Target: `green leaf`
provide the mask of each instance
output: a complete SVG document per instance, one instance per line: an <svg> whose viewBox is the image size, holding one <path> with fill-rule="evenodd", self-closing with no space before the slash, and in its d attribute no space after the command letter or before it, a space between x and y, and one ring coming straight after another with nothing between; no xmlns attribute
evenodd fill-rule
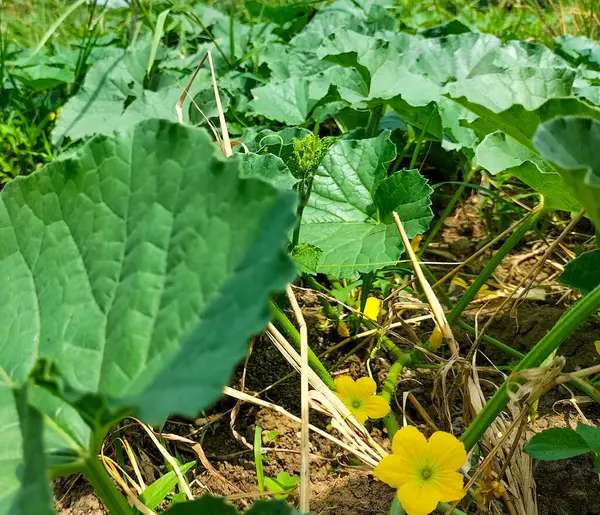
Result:
<svg viewBox="0 0 600 515"><path fill-rule="evenodd" d="M136 98L142 94L144 78L150 50L149 46L144 46L141 50L124 52L114 58L100 61L93 65L86 75L84 83L79 92L67 102L63 108L61 115L58 119L52 135L53 142L58 145L65 137L76 139L95 134L109 134L117 128L115 121L119 119L125 108L125 104L131 97Z"/></svg>
<svg viewBox="0 0 600 515"><path fill-rule="evenodd" d="M239 515L239 513L233 505L227 503L223 498L214 497L209 495L205 495L195 500L177 504L165 512L169 515Z"/></svg>
<svg viewBox="0 0 600 515"><path fill-rule="evenodd" d="M53 514L51 496L44 458L42 433L43 429L43 421L40 413L28 404L28 389L27 385L17 388L3 381L0 384L0 429L2 436L2 443L0 447L0 483L2 487L0 495L0 515L48 515Z"/></svg>
<svg viewBox="0 0 600 515"><path fill-rule="evenodd" d="M310 111L318 99L311 99L308 80L296 77L292 77L279 82L271 82L265 86L258 87L252 90L254 98L252 103L255 114L289 125L296 125L304 123Z"/></svg>
<svg viewBox="0 0 600 515"><path fill-rule="evenodd" d="M425 231L432 216L429 197L431 192L424 178L416 170L402 171L387 179L387 165L396 155L395 148L389 139L389 132L385 131L375 138L362 140L341 140L331 147L323 159L315 175L310 200L303 214L299 242L310 244L322 250L318 271L341 277L355 277L360 272L374 271L395 263L402 253L402 244L396 227L391 220L391 210L398 210L403 220L410 238Z"/></svg>
<svg viewBox="0 0 600 515"><path fill-rule="evenodd" d="M590 293L600 282L600 248L584 253L568 263L565 267L563 273L559 276L558 281L561 284L577 290L583 295Z"/></svg>
<svg viewBox="0 0 600 515"><path fill-rule="evenodd" d="M166 512L169 515L240 515L238 511L231 505L226 503L224 499L206 495L195 500L179 504L173 507ZM284 501L280 500L272 500L268 501L256 501L251 508L244 515L299 515L298 511Z"/></svg>
<svg viewBox="0 0 600 515"><path fill-rule="evenodd" d="M583 36L575 37L568 35L561 35L556 40L559 52L570 60L575 65L584 64L592 68L600 71L600 45L598 42Z"/></svg>
<svg viewBox="0 0 600 515"><path fill-rule="evenodd" d="M525 446L524 450L530 456L538 460L547 461L566 459L581 455L591 451L591 448L581 435L568 428L551 428L535 435Z"/></svg>
<svg viewBox="0 0 600 515"><path fill-rule="evenodd" d="M258 154L271 153L280 158L286 163L293 153L293 144L294 140L301 140L313 133L301 127L288 127L278 131L273 131L269 129L262 130L255 134L251 132L248 136L247 145L250 151Z"/></svg>
<svg viewBox="0 0 600 515"><path fill-rule="evenodd" d="M153 511L168 495L175 487L178 483L178 478L174 470L171 470L152 483L140 494L139 499L147 507ZM192 461L180 466L179 469L184 476L196 463L196 461Z"/></svg>
<svg viewBox="0 0 600 515"><path fill-rule="evenodd" d="M41 412L44 418L44 449L46 456L47 464L54 476L65 475L81 469L88 454L88 450L95 447L91 429L74 408L62 399L54 395L44 388L35 385L30 392L29 403Z"/></svg>
<svg viewBox="0 0 600 515"><path fill-rule="evenodd" d="M317 274L322 253L322 250L310 244L300 244L295 247L292 252L292 256L298 268L298 274Z"/></svg>
<svg viewBox="0 0 600 515"><path fill-rule="evenodd" d="M223 159L205 131L154 119L111 137L97 136L69 158L54 162L23 180L10 182L1 193L0 215L3 243L0 253L1 265L12 271L0 292L0 312L5 318L3 340L13 344L0 353L0 364L16 384L25 382L37 359L44 358L56 365L70 401L84 399L88 417L101 420L103 403L112 409L136 414L148 422L158 422L172 413L194 415L218 399L235 363L244 355L247 339L263 328L269 318L268 293L283 288L293 277L293 267L283 248L295 220L294 194L279 191L262 181L238 178L239 161Z"/></svg>
<svg viewBox="0 0 600 515"><path fill-rule="evenodd" d="M475 150L475 162L493 174L506 171L522 180L536 191L544 195L545 207L552 210L557 209L574 212L581 210L581 205L571 194L561 175L545 164L540 157L502 132L497 131L487 135Z"/></svg>
<svg viewBox="0 0 600 515"><path fill-rule="evenodd" d="M151 50L149 56L146 72L147 75L149 75L155 60L159 45L162 38L164 34L164 25L167 17L171 9L169 8L162 11L158 16L156 20L156 24L152 42Z"/></svg>
<svg viewBox="0 0 600 515"><path fill-rule="evenodd" d="M535 147L542 157L560 167L560 172L566 182L572 189L576 197L583 205L587 214L599 229L600 227L600 155L597 151L600 146L600 122L590 118L578 117L560 117L544 123L537 130L533 140Z"/></svg>
<svg viewBox="0 0 600 515"><path fill-rule="evenodd" d="M594 458L594 469L596 473L600 475L600 456L596 455Z"/></svg>
<svg viewBox="0 0 600 515"><path fill-rule="evenodd" d="M252 153L239 154L235 157L241 161L240 168L240 175L245 178L254 177L265 181L280 189L291 190L297 181L293 176L283 161L278 157L272 154L261 155Z"/></svg>
<svg viewBox="0 0 600 515"><path fill-rule="evenodd" d="M576 428L576 432L584 439L589 446L595 453L600 454L600 428L594 426L590 426L579 422Z"/></svg>
<svg viewBox="0 0 600 515"><path fill-rule="evenodd" d="M574 98L561 98L551 99L547 101L534 111L529 111L521 105L514 105L502 112L495 112L481 105L470 103L465 97L452 99L479 117L478 119L467 124L482 136L489 134L499 130L505 133L527 148L534 152L536 151L532 141L535 132L540 124L560 116L571 115L591 117L600 120L600 110Z"/></svg>
<svg viewBox="0 0 600 515"><path fill-rule="evenodd" d="M293 490L298 484L300 481L300 476L291 476L287 471L283 471L278 474L276 478L266 477L265 480L265 485L269 491L277 493ZM286 498L289 493L281 495L275 495L274 497L278 499Z"/></svg>
<svg viewBox="0 0 600 515"><path fill-rule="evenodd" d="M11 75L22 83L25 87L38 90L50 89L60 85L75 82L75 75L73 70L44 65L38 65L21 68L17 68L11 71Z"/></svg>

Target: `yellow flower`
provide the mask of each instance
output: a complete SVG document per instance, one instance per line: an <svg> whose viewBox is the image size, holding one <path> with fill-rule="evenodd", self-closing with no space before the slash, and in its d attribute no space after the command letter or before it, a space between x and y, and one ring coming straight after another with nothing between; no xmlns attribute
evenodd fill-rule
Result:
<svg viewBox="0 0 600 515"><path fill-rule="evenodd" d="M362 425L369 418L375 419L384 417L390 410L390 406L381 396L375 395L376 391L376 385L373 379L366 377L360 378L355 382L350 376L343 376L335 379L336 394Z"/></svg>
<svg viewBox="0 0 600 515"><path fill-rule="evenodd" d="M52 121L56 119L56 114L55 112L51 112L49 115L49 120Z"/></svg>
<svg viewBox="0 0 600 515"><path fill-rule="evenodd" d="M392 454L382 459L374 470L374 475L380 480L397 489L397 494L402 506L408 515L426 515L434 511L439 502L450 502L462 499L465 495L462 476L457 470L462 467L466 459L466 453L463 443L449 433L437 431L427 440L419 430L412 426L405 426L395 434L392 444Z"/></svg>
<svg viewBox="0 0 600 515"><path fill-rule="evenodd" d="M365 304L364 313L365 316L373 320L377 321L379 313L380 313L381 305L382 304L381 300L376 297L368 297Z"/></svg>
<svg viewBox="0 0 600 515"><path fill-rule="evenodd" d="M600 354L600 340L595 340L594 344L595 346L595 348L598 354Z"/></svg>

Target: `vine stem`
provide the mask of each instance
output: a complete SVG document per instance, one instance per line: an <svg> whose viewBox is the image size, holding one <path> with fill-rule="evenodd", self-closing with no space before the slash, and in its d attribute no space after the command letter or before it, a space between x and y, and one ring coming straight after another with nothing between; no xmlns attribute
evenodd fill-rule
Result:
<svg viewBox="0 0 600 515"><path fill-rule="evenodd" d="M371 138L376 136L378 132L379 128L379 124L383 113L383 104L372 106L370 109L369 116L366 129L365 130L367 137Z"/></svg>
<svg viewBox="0 0 600 515"><path fill-rule="evenodd" d="M518 364L514 369L515 373L522 370L539 367L550 354L555 351L564 340L568 337L593 313L600 308L600 285L598 285L591 292L576 303L566 312L546 335ZM506 380L484 407L482 411L476 416L463 434L461 438L467 450L473 447L508 403L507 382Z"/></svg>
<svg viewBox="0 0 600 515"><path fill-rule="evenodd" d="M82 472L89 481L111 515L133 515L133 511L125 498L116 487L111 478L96 456L91 456L86 461Z"/></svg>
<svg viewBox="0 0 600 515"><path fill-rule="evenodd" d="M301 341L300 334L296 328L275 302L271 301L271 309L274 316L275 320L289 337L291 342L296 348L299 351L301 347ZM319 377L330 389L335 390L335 387L333 379L327 370L309 346L308 349L308 356L309 364L312 369Z"/></svg>
<svg viewBox="0 0 600 515"><path fill-rule="evenodd" d="M477 277L449 314L447 318L450 325L455 324L463 312L479 291L484 284L506 256L518 243L525 234L537 221L541 215L543 210L539 205L536 209L529 213L526 217L513 233L493 256L483 270Z"/></svg>

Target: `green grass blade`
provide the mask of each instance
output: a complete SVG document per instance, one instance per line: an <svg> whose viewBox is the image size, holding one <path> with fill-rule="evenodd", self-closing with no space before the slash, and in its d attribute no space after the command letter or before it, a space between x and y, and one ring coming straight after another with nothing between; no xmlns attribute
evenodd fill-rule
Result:
<svg viewBox="0 0 600 515"><path fill-rule="evenodd" d="M258 424L255 428L254 439L254 457L257 476L258 488L260 492L264 492L265 488L265 480L263 463L262 452L262 429Z"/></svg>
<svg viewBox="0 0 600 515"><path fill-rule="evenodd" d="M63 13L51 26L46 32L38 44L33 53L33 55L37 54L65 20L69 16L80 6L89 0L78 0L65 11Z"/></svg>
<svg viewBox="0 0 600 515"><path fill-rule="evenodd" d="M153 510L162 502L178 483L178 479L175 471L171 470L171 471L162 476L151 484L140 494L139 499L147 507L152 510ZM196 461L192 461L178 467L183 475L192 468L196 463Z"/></svg>
<svg viewBox="0 0 600 515"><path fill-rule="evenodd" d="M160 41L164 34L164 25L167 17L171 9L169 8L163 11L158 15L157 20L156 27L154 33L152 45L147 67L147 74L149 74L152 68L156 55Z"/></svg>

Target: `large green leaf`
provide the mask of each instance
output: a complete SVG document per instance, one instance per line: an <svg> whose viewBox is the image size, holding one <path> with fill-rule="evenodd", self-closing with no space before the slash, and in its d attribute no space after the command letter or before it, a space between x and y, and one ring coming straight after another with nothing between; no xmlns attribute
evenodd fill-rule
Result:
<svg viewBox="0 0 600 515"><path fill-rule="evenodd" d="M310 91L310 82L303 78L291 77L279 82L274 82L251 90L254 96L253 107L255 114L262 115L269 119L274 120L290 125L303 124L311 110L319 99L311 98Z"/></svg>
<svg viewBox="0 0 600 515"><path fill-rule="evenodd" d="M475 162L493 174L506 171L519 178L538 192L543 193L545 207L552 210L558 209L573 212L581 209L581 205L573 196L559 173L546 165L540 157L502 132L497 131L486 136L475 150Z"/></svg>
<svg viewBox="0 0 600 515"><path fill-rule="evenodd" d="M600 248L584 253L568 263L565 267L563 272L558 279L559 283L579 291L585 296L600 284Z"/></svg>
<svg viewBox="0 0 600 515"><path fill-rule="evenodd" d="M569 59L575 64L584 64L589 67L600 71L600 45L598 42L583 36L575 37L568 35L564 35L557 38L556 41L560 53Z"/></svg>
<svg viewBox="0 0 600 515"><path fill-rule="evenodd" d="M3 373L0 385L0 429L2 436L0 447L0 484L2 488L0 494L0 515L48 515L53 514L50 490L46 471L42 439L43 424L41 414L28 404L28 389L26 385L18 389L6 381Z"/></svg>
<svg viewBox="0 0 600 515"><path fill-rule="evenodd" d="M109 407L134 413L149 422L157 422L171 413L192 415L216 401L236 362L244 355L246 340L264 326L269 316L268 295L293 278L293 265L284 250L287 235L294 223L294 194L276 190L261 180L238 178L239 160L224 161L205 131L154 120L138 124L132 131L94 138L79 151L24 179L11 182L1 193L0 214L1 237L0 262L10 272L0 293L0 311L4 318L1 341L11 343L0 351L0 366L13 383L24 383L38 359L44 358L55 364L69 400L76 401L86 394L85 416L96 417L104 401ZM63 423L73 431L67 413L57 413L56 400L39 398L40 409L60 427ZM63 455L76 456L85 434L67 434Z"/></svg>
<svg viewBox="0 0 600 515"><path fill-rule="evenodd" d="M535 147L542 157L560 167L560 172L566 182L572 189L575 195L583 205L588 215L600 229L600 154L598 150L600 146L600 123L592 118L574 117L560 117L544 123L537 129L533 141Z"/></svg>
<svg viewBox="0 0 600 515"><path fill-rule="evenodd" d="M138 51L122 51L117 57L100 61L94 65L88 72L81 90L67 102L62 111L61 115L58 119L52 136L54 143L59 143L64 137L75 139L99 133L109 134L117 128L115 121L121 117L128 99L140 97L144 89L143 81L150 52L150 47L146 46Z"/></svg>
<svg viewBox="0 0 600 515"><path fill-rule="evenodd" d="M310 200L303 214L300 236L300 242L310 244L322 250L318 267L319 271L342 277L354 277L360 272L373 271L396 262L402 251L401 241L390 214L392 210L398 211L411 238L425 231L432 217L429 198L432 191L417 170L401 171L387 178L386 166L396 155L394 146L389 140L389 132L385 131L376 138L361 140L341 140L330 148L320 165L315 176Z"/></svg>

